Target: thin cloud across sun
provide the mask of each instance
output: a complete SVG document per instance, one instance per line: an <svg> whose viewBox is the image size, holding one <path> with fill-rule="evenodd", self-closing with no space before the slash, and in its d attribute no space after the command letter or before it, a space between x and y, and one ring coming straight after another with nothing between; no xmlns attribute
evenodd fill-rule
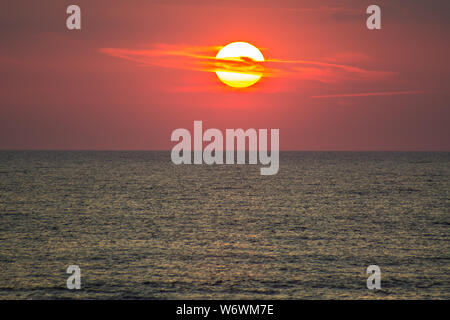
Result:
<svg viewBox="0 0 450 320"><path fill-rule="evenodd" d="M217 66L216 74L223 83L231 87L240 88L245 88L251 86L259 81L262 77L264 73L264 68L258 64L266 61L260 50L254 46L246 42L233 42L222 48L216 55L216 60L222 60L221 64Z"/></svg>
<svg viewBox="0 0 450 320"><path fill-rule="evenodd" d="M155 44L139 49L113 48L102 48L98 51L104 54L133 62L140 66L145 67L153 66L203 72L213 72L217 74L223 73L248 75L252 78L265 77L273 77L286 78L294 80L307 80L325 83L335 83L345 81L377 81L396 76L396 72L380 70L368 70L355 66L330 62L299 59L285 59L271 58L257 59L245 56L221 58L218 54L224 47L220 46L201 46L181 45Z"/></svg>

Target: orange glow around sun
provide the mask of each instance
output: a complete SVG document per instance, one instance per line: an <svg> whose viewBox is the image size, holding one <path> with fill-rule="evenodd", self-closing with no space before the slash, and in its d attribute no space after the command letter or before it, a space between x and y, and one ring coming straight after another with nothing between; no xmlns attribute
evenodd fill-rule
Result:
<svg viewBox="0 0 450 320"><path fill-rule="evenodd" d="M256 62L264 62L264 57L258 48L246 42L234 42L227 45L220 50L216 56L217 60L222 62L217 65L222 66L217 69L216 73L219 79L226 85L237 88L243 88L251 86L260 80L263 75L259 67Z"/></svg>

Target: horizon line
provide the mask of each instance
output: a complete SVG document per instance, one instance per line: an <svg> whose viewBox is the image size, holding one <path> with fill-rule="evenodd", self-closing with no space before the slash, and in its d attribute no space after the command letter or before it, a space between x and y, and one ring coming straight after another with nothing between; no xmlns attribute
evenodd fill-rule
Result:
<svg viewBox="0 0 450 320"><path fill-rule="evenodd" d="M0 148L0 152L23 151L36 151L59 152L171 152L173 149L44 149L46 148L40 149L36 148L28 149L4 149ZM433 149L427 150L419 149L415 150L387 149L363 149L359 150L351 149L323 149L319 150L309 149L296 150L292 149L288 149L284 150L277 150L280 152L450 152L450 149L447 150L443 149ZM233 150L233 152L242 152L243 150ZM189 152L197 152L194 150L189 150ZM222 150L223 152L227 152L227 150ZM203 152L205 150L198 150L199 151ZM256 150L257 153L260 150ZM271 151L270 149L266 151ZM245 150L247 152L250 150Z"/></svg>

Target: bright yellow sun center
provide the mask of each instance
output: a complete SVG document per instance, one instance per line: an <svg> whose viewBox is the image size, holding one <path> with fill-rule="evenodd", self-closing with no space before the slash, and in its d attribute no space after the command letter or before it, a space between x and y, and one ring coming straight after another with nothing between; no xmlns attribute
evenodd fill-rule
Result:
<svg viewBox="0 0 450 320"><path fill-rule="evenodd" d="M218 67L216 73L219 79L224 83L232 87L241 88L248 87L259 81L262 76L262 73L257 71L258 67L257 62L261 62L264 61L264 57L258 48L246 42L234 42L227 45L220 50L216 56Z"/></svg>

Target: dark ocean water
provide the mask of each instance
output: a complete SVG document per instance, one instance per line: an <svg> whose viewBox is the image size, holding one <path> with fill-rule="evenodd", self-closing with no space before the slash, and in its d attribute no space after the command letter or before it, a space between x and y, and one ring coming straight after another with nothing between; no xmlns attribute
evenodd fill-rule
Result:
<svg viewBox="0 0 450 320"><path fill-rule="evenodd" d="M316 298L321 299L386 298L450 299L450 153L330 152L285 152L280 154L280 172L273 176L260 176L259 165L172 165L169 152L55 152L1 151L0 159L0 298L96 298L275 299ZM366 267L376 263L381 269L381 290L374 292L366 288ZM81 266L82 290L68 290L66 268L72 264Z"/></svg>

